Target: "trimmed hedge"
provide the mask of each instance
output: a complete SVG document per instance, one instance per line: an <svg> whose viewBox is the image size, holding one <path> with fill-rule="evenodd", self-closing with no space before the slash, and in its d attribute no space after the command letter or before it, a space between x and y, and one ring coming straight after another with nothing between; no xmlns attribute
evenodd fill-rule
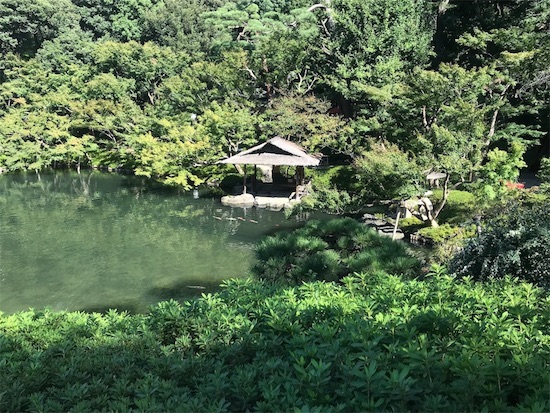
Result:
<svg viewBox="0 0 550 413"><path fill-rule="evenodd" d="M342 218L324 222L310 221L304 227L288 233L278 233L260 242L256 249L256 263L253 268L253 272L262 279L298 284L304 281L322 280L329 281L336 281L354 272L369 272L384 271L391 274L413 276L418 275L420 268L420 262L410 254L405 244L396 242L379 234L374 230L350 218Z"/></svg>

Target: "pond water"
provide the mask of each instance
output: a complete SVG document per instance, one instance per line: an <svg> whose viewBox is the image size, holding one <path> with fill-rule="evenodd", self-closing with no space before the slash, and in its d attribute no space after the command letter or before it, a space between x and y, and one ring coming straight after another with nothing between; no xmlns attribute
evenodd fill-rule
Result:
<svg viewBox="0 0 550 413"><path fill-rule="evenodd" d="M29 173L0 175L0 311L9 314L29 308L63 310L104 311L111 308L133 312L144 312L149 305L165 299L185 299L215 290L224 279L246 276L253 259L253 247L262 237L280 229L298 226L297 220L286 220L282 212L272 212L254 208L249 209L222 207L217 197L194 199L192 194L152 189L145 180L134 177L90 171L80 173L58 172L38 175Z"/></svg>

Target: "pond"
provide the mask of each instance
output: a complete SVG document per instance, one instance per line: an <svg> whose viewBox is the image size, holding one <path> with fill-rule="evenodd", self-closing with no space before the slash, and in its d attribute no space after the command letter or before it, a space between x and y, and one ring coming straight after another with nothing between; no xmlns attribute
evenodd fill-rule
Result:
<svg viewBox="0 0 550 413"><path fill-rule="evenodd" d="M253 246L263 237L279 229L299 226L297 220L286 220L282 212L272 212L254 208L249 209L222 207L217 197L194 199L193 194L152 188L147 181L136 177L88 171L79 174L71 172L55 172L38 176L30 173L0 175L0 311L8 314L30 308L61 310L104 311L110 308L142 313L150 305L165 299L185 299L215 290L224 279L246 276L253 260Z"/></svg>

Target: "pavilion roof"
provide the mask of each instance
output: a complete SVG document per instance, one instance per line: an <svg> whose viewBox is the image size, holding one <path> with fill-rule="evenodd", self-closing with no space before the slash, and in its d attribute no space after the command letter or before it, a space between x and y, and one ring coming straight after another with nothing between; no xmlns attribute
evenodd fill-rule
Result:
<svg viewBox="0 0 550 413"><path fill-rule="evenodd" d="M272 165L287 166L315 166L319 165L320 159L315 156L307 154L299 145L279 137L275 137L267 141L219 162L219 163L230 164Z"/></svg>

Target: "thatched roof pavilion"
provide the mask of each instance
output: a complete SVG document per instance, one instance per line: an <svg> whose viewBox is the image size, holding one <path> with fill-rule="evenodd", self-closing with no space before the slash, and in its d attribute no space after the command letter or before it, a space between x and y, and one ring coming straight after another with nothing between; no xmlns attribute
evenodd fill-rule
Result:
<svg viewBox="0 0 550 413"><path fill-rule="evenodd" d="M226 164L243 164L256 165L279 166L315 166L319 165L320 159L306 153L303 148L296 144L279 137L275 137L263 143L219 162Z"/></svg>
<svg viewBox="0 0 550 413"><path fill-rule="evenodd" d="M284 166L297 166L296 183L296 198L299 197L298 185L303 185L304 177L304 166L318 166L320 162L320 158L306 153L303 148L296 144L280 137L275 137L263 143L218 162L224 164L254 165L258 165L275 167ZM246 186L243 184L244 193L246 193ZM244 179L246 183L246 169Z"/></svg>

